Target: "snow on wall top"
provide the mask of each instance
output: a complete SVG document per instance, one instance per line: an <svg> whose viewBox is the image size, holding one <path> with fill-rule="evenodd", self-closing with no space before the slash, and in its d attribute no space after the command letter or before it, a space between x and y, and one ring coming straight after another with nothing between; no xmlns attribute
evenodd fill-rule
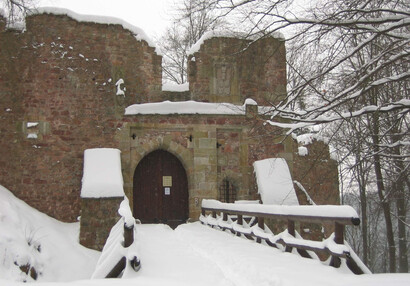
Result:
<svg viewBox="0 0 410 286"><path fill-rule="evenodd" d="M90 15L78 14L70 10L64 8L48 7L40 7L29 12L29 15L46 14L61 15L65 15L79 22L89 22L99 24L106 24L121 25L125 29L130 31L135 37L139 41L143 40L147 42L149 46L155 48L157 54L160 54L154 43L146 34L142 29L131 24L121 19L113 17L107 16Z"/></svg>
<svg viewBox="0 0 410 286"><path fill-rule="evenodd" d="M109 148L96 148L94 149L88 149L84 151L84 168L82 182L81 197L84 198L119 197L124 197L123 182L121 167L120 150Z"/></svg>
<svg viewBox="0 0 410 286"><path fill-rule="evenodd" d="M247 34L239 33L234 33L230 31L223 31L217 30L215 31L209 31L205 33L204 34L187 52L188 55L193 55L194 53L199 51L202 44L207 40L213 38L223 37L228 38L239 38L253 40L257 40L258 36L253 37L249 37ZM280 32L276 32L271 35L271 36L278 39L285 39L284 35Z"/></svg>
<svg viewBox="0 0 410 286"><path fill-rule="evenodd" d="M135 104L130 106L125 109L125 115L148 114L225 114L238 115L245 114L245 110L244 106L238 106L233 104L223 103L210 103L191 101L185 101L177 102L165 101L163 102L153 103Z"/></svg>
<svg viewBox="0 0 410 286"><path fill-rule="evenodd" d="M322 136L316 133L307 133L305 134L300 135L296 136L293 136L297 141L300 144L304 146L306 145L313 144L311 143L315 140L325 142L323 143L328 144L328 140Z"/></svg>
<svg viewBox="0 0 410 286"><path fill-rule="evenodd" d="M141 114L139 115L158 114L166 115L173 114L187 114L222 115L246 115L246 105L256 105L255 101L246 99L244 105L237 105L229 103L214 103L190 101L184 101L174 102L168 101L152 103L135 104L127 107L125 110L125 115L134 115ZM258 110L259 114L267 114L271 107L258 106Z"/></svg>
<svg viewBox="0 0 410 286"><path fill-rule="evenodd" d="M289 169L285 159L281 158L270 158L265 160L255 161L253 164L258 187L258 192L261 196L263 204L278 205L299 205L295 190L294 191L293 183Z"/></svg>
<svg viewBox="0 0 410 286"><path fill-rule="evenodd" d="M178 92L182 92L189 91L189 82L185 82L187 83L180 84L170 83L166 83L162 85L162 91Z"/></svg>

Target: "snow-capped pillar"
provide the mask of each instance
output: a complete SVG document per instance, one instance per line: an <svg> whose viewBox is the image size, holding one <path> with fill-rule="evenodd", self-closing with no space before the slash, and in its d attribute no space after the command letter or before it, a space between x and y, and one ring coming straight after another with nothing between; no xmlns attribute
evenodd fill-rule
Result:
<svg viewBox="0 0 410 286"><path fill-rule="evenodd" d="M104 148L97 148L95 149L87 149L84 153L84 167L82 183L81 196L82 201L81 206L80 235L80 243L86 247L98 250L102 250L112 227L119 220L118 210L121 203L124 199L123 181L121 167L120 151L118 149Z"/></svg>

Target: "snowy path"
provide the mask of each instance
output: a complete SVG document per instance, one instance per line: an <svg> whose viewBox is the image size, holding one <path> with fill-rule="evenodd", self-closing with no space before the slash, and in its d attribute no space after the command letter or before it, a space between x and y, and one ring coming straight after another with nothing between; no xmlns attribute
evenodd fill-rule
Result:
<svg viewBox="0 0 410 286"><path fill-rule="evenodd" d="M228 233L212 229L197 222L180 226L174 231L163 225L137 225L137 239L140 245L140 254L142 265L140 272L135 274L135 280L144 285L198 285L271 286L324 285L328 286L363 285L407 285L410 280L410 275L396 277L398 281L391 281L391 275L354 275L346 270L329 267L315 260L305 259L297 255L282 252L278 250L267 246L254 243L242 238L236 237Z"/></svg>
<svg viewBox="0 0 410 286"><path fill-rule="evenodd" d="M142 264L141 270L134 275L145 280L162 280L167 281L167 286L170 281L174 282L178 285L214 285L212 286L224 285L228 286L233 284L227 280L220 268L210 261L189 248L180 238L179 235L166 225L137 225L137 239L139 246L139 251Z"/></svg>

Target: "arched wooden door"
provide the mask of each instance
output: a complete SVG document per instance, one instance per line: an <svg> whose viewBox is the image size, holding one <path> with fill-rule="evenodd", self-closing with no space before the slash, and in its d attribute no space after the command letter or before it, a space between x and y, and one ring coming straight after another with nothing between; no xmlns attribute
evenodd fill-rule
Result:
<svg viewBox="0 0 410 286"><path fill-rule="evenodd" d="M167 151L161 150L157 150L150 153L144 157L135 169L133 181L133 189L134 203L133 207L134 217L141 220L142 223L164 223L174 228L188 219L188 191L187 176L184 168L179 159Z"/></svg>

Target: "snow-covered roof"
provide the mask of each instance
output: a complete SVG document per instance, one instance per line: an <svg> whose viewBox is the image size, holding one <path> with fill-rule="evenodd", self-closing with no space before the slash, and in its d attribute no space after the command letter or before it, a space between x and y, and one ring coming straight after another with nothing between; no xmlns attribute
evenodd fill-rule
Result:
<svg viewBox="0 0 410 286"><path fill-rule="evenodd" d="M139 41L143 40L147 42L149 46L155 48L158 55L159 51L154 43L146 34L142 29L131 24L121 19L113 17L108 16L88 15L79 14L67 9L62 8L50 7L41 7L32 10L28 13L31 15L42 14L65 15L79 22L87 22L101 24L106 24L121 25L125 29L130 31L135 37Z"/></svg>
<svg viewBox="0 0 410 286"><path fill-rule="evenodd" d="M88 149L84 151L84 168L82 182L81 197L85 198L120 197L124 197L123 182L121 167L120 150L109 148L96 148L94 149Z"/></svg>
<svg viewBox="0 0 410 286"><path fill-rule="evenodd" d="M186 101L174 102L168 101L152 103L135 104L127 107L125 110L125 115L136 115L160 114L164 115L175 114L192 114L215 115L246 115L246 105L256 105L255 101L251 99L246 99L244 105L237 105L229 103L214 103L190 101ZM270 108L262 106L258 106L258 110L259 114L266 114Z"/></svg>
<svg viewBox="0 0 410 286"><path fill-rule="evenodd" d="M233 38L253 40L258 38L258 36L253 37L249 37L249 35L242 33L235 33L230 31L224 30L225 31L216 30L214 31L209 31L205 33L204 34L187 52L188 55L193 55L194 53L199 51L202 44L207 40L213 38L223 37L226 38ZM278 39L285 39L284 35L280 32L276 32L271 35L271 36Z"/></svg>
<svg viewBox="0 0 410 286"><path fill-rule="evenodd" d="M258 187L258 192L261 196L263 204L282 205L299 205L295 190L294 191L293 183L289 169L285 159L281 158L270 158L265 160L255 161L253 164Z"/></svg>

